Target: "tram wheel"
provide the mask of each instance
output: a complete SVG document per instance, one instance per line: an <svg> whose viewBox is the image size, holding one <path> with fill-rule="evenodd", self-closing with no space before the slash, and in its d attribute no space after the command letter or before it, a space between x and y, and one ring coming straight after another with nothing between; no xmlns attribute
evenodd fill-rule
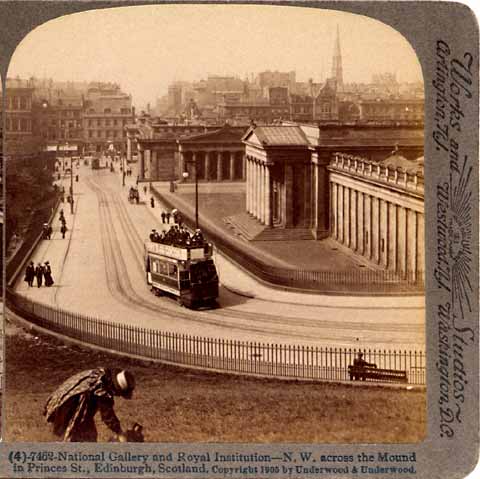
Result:
<svg viewBox="0 0 480 479"><path fill-rule="evenodd" d="M184 305L184 303L182 299L181 298L177 298L177 304L181 307L185 306Z"/></svg>

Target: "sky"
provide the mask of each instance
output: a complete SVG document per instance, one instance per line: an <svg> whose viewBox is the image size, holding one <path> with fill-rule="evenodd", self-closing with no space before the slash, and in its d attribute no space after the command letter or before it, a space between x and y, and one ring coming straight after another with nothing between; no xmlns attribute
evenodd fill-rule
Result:
<svg viewBox="0 0 480 479"><path fill-rule="evenodd" d="M8 77L46 77L64 81L111 81L119 83L124 91L132 95L135 106L145 105L149 101L154 107L156 98L167 93L168 85L174 81L197 81L210 75L234 75L243 78L264 70L297 71L297 81L306 81L311 78L318 83L330 75L337 25L340 33L344 82L368 82L375 73L396 72L398 81L422 81L421 69L414 50L403 36L387 25L364 16L330 10L295 7L260 5L154 5L95 10L64 16L48 22L33 30L20 44L14 54L8 70Z"/></svg>

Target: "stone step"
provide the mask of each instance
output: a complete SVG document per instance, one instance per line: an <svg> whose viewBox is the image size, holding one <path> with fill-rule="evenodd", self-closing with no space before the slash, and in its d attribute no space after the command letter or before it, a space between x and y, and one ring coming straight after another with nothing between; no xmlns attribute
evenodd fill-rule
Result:
<svg viewBox="0 0 480 479"><path fill-rule="evenodd" d="M288 229L276 227L272 228L262 224L257 220L246 213L242 213L234 216L227 217L223 219L226 224L235 231L236 234L250 241L285 241L308 240L313 240L314 238L311 230L304 228L288 228Z"/></svg>
<svg viewBox="0 0 480 479"><path fill-rule="evenodd" d="M261 234L255 237L255 241L288 241L309 240L313 240L314 238L311 230L304 228L269 228L264 230Z"/></svg>
<svg viewBox="0 0 480 479"><path fill-rule="evenodd" d="M257 220L253 218L246 213L240 213L240 214L232 216L227 217L222 220L233 229L234 229L235 233L248 240L253 240L267 228L265 225L263 225Z"/></svg>

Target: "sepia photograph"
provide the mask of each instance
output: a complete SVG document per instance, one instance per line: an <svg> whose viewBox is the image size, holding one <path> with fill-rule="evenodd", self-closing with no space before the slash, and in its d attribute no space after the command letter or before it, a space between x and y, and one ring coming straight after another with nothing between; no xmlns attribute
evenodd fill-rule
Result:
<svg viewBox="0 0 480 479"><path fill-rule="evenodd" d="M378 460L410 468L416 460L412 445L423 442L427 434L427 362L425 304L425 97L422 67L410 42L390 25L363 15L336 10L271 5L173 4L101 8L60 16L35 28L19 43L11 59L4 85L4 146L6 299L3 440L9 442L65 442L389 444L411 444L403 455L386 455ZM201 473L206 471L178 469L183 461L165 459L165 473ZM339 456L340 467L348 467L349 456ZM115 468L90 472L117 473Z"/></svg>

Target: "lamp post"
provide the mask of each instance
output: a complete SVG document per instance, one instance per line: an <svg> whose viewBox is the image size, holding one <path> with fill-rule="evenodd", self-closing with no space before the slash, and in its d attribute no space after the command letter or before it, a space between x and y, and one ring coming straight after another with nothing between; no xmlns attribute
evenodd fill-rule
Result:
<svg viewBox="0 0 480 479"><path fill-rule="evenodd" d="M66 151L67 153L70 157L70 192L69 190L71 202L70 203L70 209L72 215L74 212L73 191L73 156L70 155L69 144L70 143L66 142Z"/></svg>
<svg viewBox="0 0 480 479"><path fill-rule="evenodd" d="M125 162L125 158L122 154L122 187L126 186L125 185L125 178L126 174L125 167L126 169Z"/></svg>

